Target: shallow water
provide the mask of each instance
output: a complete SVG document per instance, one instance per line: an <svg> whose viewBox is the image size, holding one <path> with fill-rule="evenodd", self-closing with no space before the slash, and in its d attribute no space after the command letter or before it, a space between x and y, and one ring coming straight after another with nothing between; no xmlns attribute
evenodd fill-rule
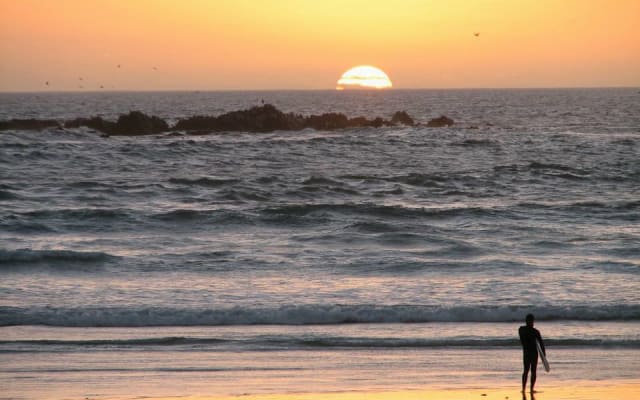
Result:
<svg viewBox="0 0 640 400"><path fill-rule="evenodd" d="M429 388L517 387L521 371L521 351L515 335L519 324L495 323L424 323L420 324L352 324L342 325L104 328L4 327L0 351L4 362L0 370L6 395L27 398L43 398L43 389L54 398L133 398L137 396L234 395L240 394L345 391L399 390ZM640 337L637 322L549 322L538 325L545 337L551 372L546 374L540 366L538 387L572 385L580 381L596 383L626 381L637 381L640 368Z"/></svg>

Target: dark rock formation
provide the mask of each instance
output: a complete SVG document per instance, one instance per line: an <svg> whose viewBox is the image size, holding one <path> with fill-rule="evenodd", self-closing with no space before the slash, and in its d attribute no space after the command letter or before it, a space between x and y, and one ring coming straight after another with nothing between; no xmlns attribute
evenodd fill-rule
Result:
<svg viewBox="0 0 640 400"><path fill-rule="evenodd" d="M312 115L304 119L303 123L305 127L312 128L318 130L328 130L343 129L351 126L350 121L344 114L338 113L326 113L321 115Z"/></svg>
<svg viewBox="0 0 640 400"><path fill-rule="evenodd" d="M363 117L349 118L341 113L327 113L319 115L303 116L291 113L286 114L269 104L245 110L230 112L217 117L209 116L196 116L179 120L174 129L180 130L204 132L235 131L258 132L269 132L277 130L289 131L310 128L318 130L333 130L354 127L374 127L389 126L395 124L381 118L370 120ZM408 119L412 121L408 115Z"/></svg>
<svg viewBox="0 0 640 400"><path fill-rule="evenodd" d="M149 116L139 111L133 111L127 114L120 115L117 122L106 121L100 117L84 118L78 118L68 121L64 125L65 128L75 128L85 126L110 135L128 135L135 136L161 133L169 130L168 124L160 118L155 116Z"/></svg>
<svg viewBox="0 0 640 400"><path fill-rule="evenodd" d="M168 124L160 118L155 116L148 116L139 111L132 111L128 114L119 116L118 121L115 123L113 132L106 132L116 135L144 135L161 133L169 130Z"/></svg>
<svg viewBox="0 0 640 400"><path fill-rule="evenodd" d="M303 128L303 118L293 114L285 114L272 105L266 104L259 107L253 107L246 110L234 111L223 114L217 117L209 116L196 116L179 120L173 129L190 131L192 130L217 132L218 131L268 132L278 130L290 130Z"/></svg>
<svg viewBox="0 0 640 400"><path fill-rule="evenodd" d="M352 127L362 127L367 126L371 122L364 117L355 117L349 119L349 126Z"/></svg>
<svg viewBox="0 0 640 400"><path fill-rule="evenodd" d="M409 115L406 111L397 111L392 117L391 122L394 124L402 124L410 126L412 126L415 124L414 121Z"/></svg>
<svg viewBox="0 0 640 400"><path fill-rule="evenodd" d="M77 128L83 126L102 132L106 133L113 132L116 123L104 120L100 117L93 117L91 118L77 118L73 120L66 121L64 125L65 128Z"/></svg>
<svg viewBox="0 0 640 400"><path fill-rule="evenodd" d="M426 126L429 127L441 127L450 126L454 124L454 120L443 115L439 117L429 120Z"/></svg>
<svg viewBox="0 0 640 400"><path fill-rule="evenodd" d="M175 126L171 127L162 119L155 116L149 116L139 111L132 111L127 114L120 115L116 122L105 120L99 116L88 118L78 118L64 122L64 128L87 127L107 135L126 135L133 136L163 133L172 131L172 135L180 134L175 131L183 131L190 135L202 135L214 132L270 132L278 130L287 131L301 130L307 128L319 130L332 130L349 128L393 126L399 124L414 126L414 120L404 111L399 111L395 113L390 121L379 117L371 120L364 117L349 118L341 113L327 113L319 115L302 116L294 113L284 113L269 103L243 110L233 111L217 116L195 116L178 120ZM59 122L52 120L13 120L0 122L0 130L17 129L42 129L50 127L60 127ZM427 126L448 126L453 124L453 120L443 116L428 122Z"/></svg>
<svg viewBox="0 0 640 400"><path fill-rule="evenodd" d="M367 126L369 126L378 128L383 126L387 126L392 125L387 121L385 120L380 117L376 117L376 118L368 123Z"/></svg>
<svg viewBox="0 0 640 400"><path fill-rule="evenodd" d="M0 121L0 131L7 130L41 130L54 127L59 129L60 125L56 120L20 119L13 119L6 121Z"/></svg>

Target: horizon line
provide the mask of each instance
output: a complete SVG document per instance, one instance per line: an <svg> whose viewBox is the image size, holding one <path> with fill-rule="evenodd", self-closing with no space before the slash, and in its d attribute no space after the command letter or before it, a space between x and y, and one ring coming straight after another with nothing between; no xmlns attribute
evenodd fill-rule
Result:
<svg viewBox="0 0 640 400"><path fill-rule="evenodd" d="M345 92L349 93L358 92L387 92L392 91L451 90L537 90L605 89L640 89L640 84L636 86L628 86L624 85L614 86L544 86L482 87L430 87L412 88L408 87L377 89L337 90L333 88L303 89L295 89L291 88L283 89L106 89L82 90L0 90L0 94L55 93L75 93L79 94L84 93L122 93L126 92L151 93L188 92L269 92L286 91L309 92L314 91L337 92Z"/></svg>

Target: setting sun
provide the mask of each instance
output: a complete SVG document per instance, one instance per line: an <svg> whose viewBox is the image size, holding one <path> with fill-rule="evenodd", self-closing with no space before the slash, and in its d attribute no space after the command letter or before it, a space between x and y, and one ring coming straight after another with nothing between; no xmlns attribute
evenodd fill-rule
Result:
<svg viewBox="0 0 640 400"><path fill-rule="evenodd" d="M345 72L338 81L335 89L340 90L355 88L369 88L378 89L391 88L392 84L387 74L378 68L367 65L360 65L352 68Z"/></svg>

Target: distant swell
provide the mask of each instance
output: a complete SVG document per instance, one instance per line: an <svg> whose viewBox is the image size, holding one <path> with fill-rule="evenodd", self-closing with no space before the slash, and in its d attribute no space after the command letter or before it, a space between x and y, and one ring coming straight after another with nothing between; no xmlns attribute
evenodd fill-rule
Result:
<svg viewBox="0 0 640 400"><path fill-rule="evenodd" d="M289 205L273 208L264 209L263 213L269 215L305 216L315 214L325 214L332 213L341 214L364 215L383 217L410 218L422 217L433 218L441 218L461 216L472 216L491 215L495 212L492 208L472 207L446 208L413 208L398 206L388 206L372 204L362 204L347 203L343 204L311 204Z"/></svg>
<svg viewBox="0 0 640 400"><path fill-rule="evenodd" d="M4 190L0 189L0 201L9 200L15 200L19 198L19 196L12 192L8 190Z"/></svg>
<svg viewBox="0 0 640 400"><path fill-rule="evenodd" d="M126 211L118 209L94 208L76 208L72 209L47 209L27 212L19 214L17 216L38 219L48 219L52 220L56 219L61 220L86 221L101 220L111 220L124 219L129 216Z"/></svg>
<svg viewBox="0 0 640 400"><path fill-rule="evenodd" d="M291 305L274 308L248 308L236 307L217 309L179 309L158 307L154 308L103 308L97 307L75 308L54 308L44 307L34 308L0 307L0 326L19 325L35 325L93 327L179 326L267 325L298 325L321 324L371 323L450 322L511 322L520 321L523 315L529 312L535 313L537 320L576 320L595 321L640 320L640 305L578 306L542 306L538 307L520 306L466 306L454 307L407 305L384 306L372 305L313 305L295 306Z"/></svg>
<svg viewBox="0 0 640 400"><path fill-rule="evenodd" d="M169 179L169 182L175 184L188 185L192 185L208 187L217 187L229 184L237 183L237 179L219 179L203 177L201 178L192 179L184 178L173 178Z"/></svg>
<svg viewBox="0 0 640 400"><path fill-rule="evenodd" d="M77 263L105 261L115 257L106 253L98 252L81 252L66 250L34 250L28 249L8 250L0 249L0 266L5 266L29 264L40 263Z"/></svg>

